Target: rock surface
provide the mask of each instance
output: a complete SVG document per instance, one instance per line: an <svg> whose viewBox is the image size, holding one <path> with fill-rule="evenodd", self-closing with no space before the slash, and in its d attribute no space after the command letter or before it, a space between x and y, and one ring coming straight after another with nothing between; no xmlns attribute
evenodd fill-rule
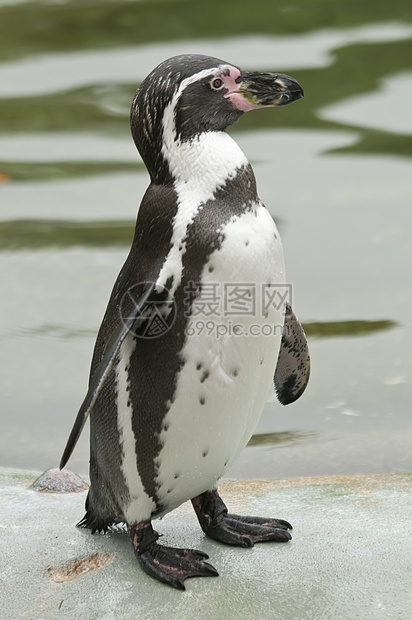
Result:
<svg viewBox="0 0 412 620"><path fill-rule="evenodd" d="M74 493L87 490L89 486L80 476L69 470L64 468L61 470L57 468L52 468L42 473L30 486L30 488L38 492L65 493Z"/></svg>
<svg viewBox="0 0 412 620"><path fill-rule="evenodd" d="M187 503L155 524L165 543L175 546L191 546L205 551L221 575L216 579L188 579L186 592L175 591L151 579L139 569L127 536L121 530L104 536L75 528L75 523L82 517L86 493L36 493L29 487L38 474L0 469L0 588L2 592L2 617L12 620L51 620L57 618L90 620L157 619L202 620L231 619L318 620L355 619L410 620L412 604L412 475L330 477L249 481L223 481L221 488L223 497L232 511L288 519L294 526L292 543L282 545L270 543L257 545L252 549L231 548L206 539L198 526L193 510Z"/></svg>

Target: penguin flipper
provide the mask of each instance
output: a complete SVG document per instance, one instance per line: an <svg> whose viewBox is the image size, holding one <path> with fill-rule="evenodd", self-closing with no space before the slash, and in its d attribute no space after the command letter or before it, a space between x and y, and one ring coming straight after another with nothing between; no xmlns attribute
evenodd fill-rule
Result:
<svg viewBox="0 0 412 620"><path fill-rule="evenodd" d="M79 410L60 462L59 469L64 468L74 449L101 388L111 369L116 355L127 334L132 331L137 320L141 320L141 316L149 299L155 288L155 283L152 283L144 292L129 311L127 317L122 317L122 320L113 333L107 344L103 357L92 376L86 396Z"/></svg>
<svg viewBox="0 0 412 620"><path fill-rule="evenodd" d="M285 314L285 319L283 329L280 349L274 377L274 382L276 394L280 403L284 405L290 404L299 398L305 390L309 380L310 370L310 359L307 341L305 334L290 305L286 303Z"/></svg>

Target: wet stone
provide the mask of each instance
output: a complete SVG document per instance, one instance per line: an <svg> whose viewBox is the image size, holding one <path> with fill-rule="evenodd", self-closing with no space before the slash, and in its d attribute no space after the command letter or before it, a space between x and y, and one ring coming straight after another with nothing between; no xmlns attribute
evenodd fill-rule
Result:
<svg viewBox="0 0 412 620"><path fill-rule="evenodd" d="M80 476L69 470L64 468L61 470L57 468L52 468L44 472L34 481L30 487L31 489L39 492L60 493L76 493L88 490L89 486Z"/></svg>

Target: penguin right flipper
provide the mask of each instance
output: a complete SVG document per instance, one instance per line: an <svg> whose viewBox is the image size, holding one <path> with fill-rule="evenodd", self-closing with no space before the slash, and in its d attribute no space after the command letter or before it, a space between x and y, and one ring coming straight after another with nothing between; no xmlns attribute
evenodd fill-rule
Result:
<svg viewBox="0 0 412 620"><path fill-rule="evenodd" d="M61 459L59 467L60 469L64 468L72 453L77 443L89 414L95 402L101 388L111 369L118 350L129 332L134 332L134 327L137 321L141 320L143 314L146 306L151 302L151 297L155 291L155 283L152 283L133 304L132 308L128 310L127 317L122 317L122 320L113 332L107 344L103 357L94 372L90 382L88 391L84 400L80 408Z"/></svg>
<svg viewBox="0 0 412 620"><path fill-rule="evenodd" d="M304 392L308 383L310 374L310 359L307 341L303 328L296 317L290 305L286 303L285 312L285 317L279 354L274 377L275 390L278 399L281 404L286 405L291 403L298 399Z"/></svg>

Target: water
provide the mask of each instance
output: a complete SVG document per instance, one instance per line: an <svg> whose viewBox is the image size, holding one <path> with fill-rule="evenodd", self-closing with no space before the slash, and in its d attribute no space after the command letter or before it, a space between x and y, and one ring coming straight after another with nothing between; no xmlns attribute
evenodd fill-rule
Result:
<svg viewBox="0 0 412 620"><path fill-rule="evenodd" d="M288 72L302 83L306 98L286 108L249 113L230 130L254 166L261 197L278 222L283 240L295 311L306 326L312 357L312 378L303 399L286 408L269 401L253 440L230 472L234 476L277 476L411 471L412 467L411 378L411 278L412 246L410 242L412 191L410 160L412 153L412 12L404 0L360 4L352 0L334 2L332 14L328 0L284 2L184 1L123 2L105 1L29 2L0 0L0 366L0 465L44 469L56 465L85 392L94 339L114 280L130 246L136 211L149 179L129 136L128 109L138 83L160 60L175 54L189 52L211 54L249 69ZM87 472L88 439L86 431L69 465L81 473Z"/></svg>

